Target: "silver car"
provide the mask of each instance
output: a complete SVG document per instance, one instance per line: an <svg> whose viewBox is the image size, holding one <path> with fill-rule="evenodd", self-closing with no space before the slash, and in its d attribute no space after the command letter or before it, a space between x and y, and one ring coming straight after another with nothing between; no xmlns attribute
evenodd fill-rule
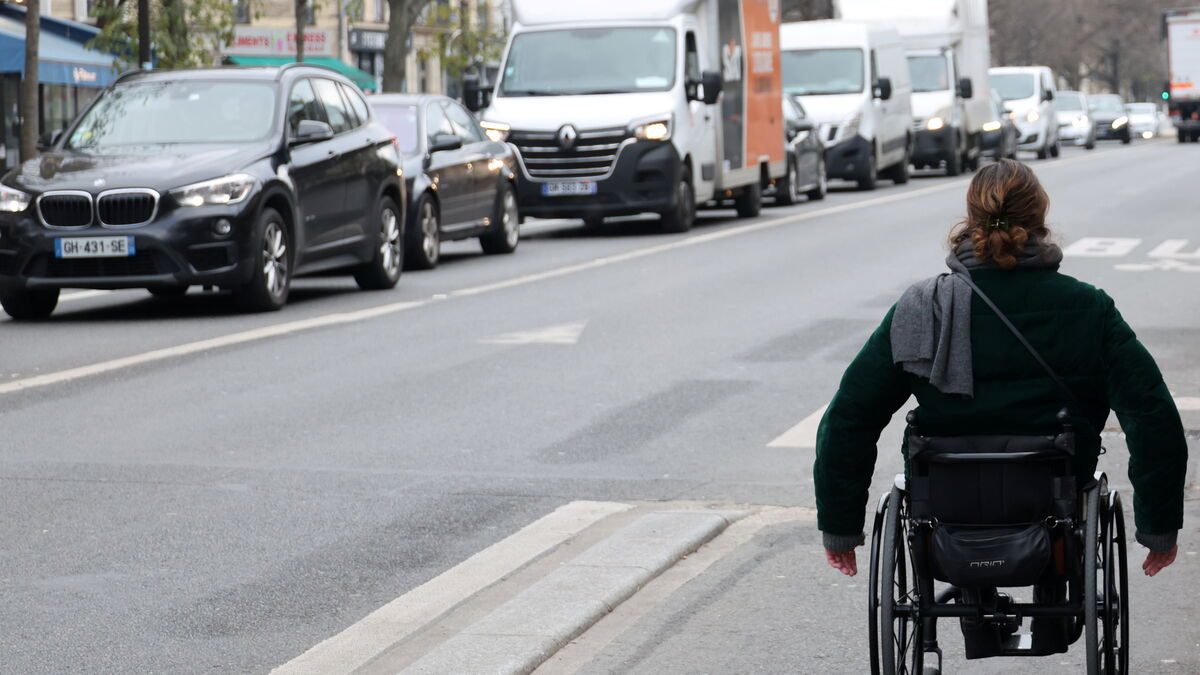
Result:
<svg viewBox="0 0 1200 675"><path fill-rule="evenodd" d="M1086 95L1080 92L1070 91L1059 91L1054 101L1056 112L1060 141L1065 144L1081 145L1090 150L1095 147L1096 139L1096 133L1095 122L1091 115Z"/></svg>
<svg viewBox="0 0 1200 675"><path fill-rule="evenodd" d="M1129 119L1129 125L1134 136L1146 139L1151 139L1158 135L1160 118L1158 108L1154 103L1146 102L1138 102L1126 104L1126 113Z"/></svg>

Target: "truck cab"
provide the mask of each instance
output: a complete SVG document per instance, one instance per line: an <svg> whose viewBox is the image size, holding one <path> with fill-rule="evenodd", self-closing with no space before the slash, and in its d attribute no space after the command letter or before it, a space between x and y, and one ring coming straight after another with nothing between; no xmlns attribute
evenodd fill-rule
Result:
<svg viewBox="0 0 1200 675"><path fill-rule="evenodd" d="M515 23L494 90L480 118L490 137L508 140L518 151L518 199L522 215L583 219L597 225L603 218L651 212L661 214L664 231L685 231L691 227L697 206L732 198L742 215L758 215L763 184L786 173L783 126L778 81L778 13L770 0L612 0L581 11L577 4L548 0L516 0Z"/></svg>

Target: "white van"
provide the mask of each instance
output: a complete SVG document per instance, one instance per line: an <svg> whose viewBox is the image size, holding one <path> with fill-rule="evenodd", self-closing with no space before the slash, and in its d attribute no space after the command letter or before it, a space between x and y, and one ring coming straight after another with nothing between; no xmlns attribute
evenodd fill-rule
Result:
<svg viewBox="0 0 1200 675"><path fill-rule="evenodd" d="M1026 66L1022 67L998 67L989 69L990 85L999 95L1008 111L1012 112L1019 134L1019 150L1035 151L1039 159L1059 156L1059 142L1057 112L1053 102L1056 93L1055 78L1050 68L1043 66Z"/></svg>
<svg viewBox="0 0 1200 675"><path fill-rule="evenodd" d="M787 95L796 96L819 126L821 138L827 147L826 156L828 176L856 181L860 189L874 189L877 176L889 179L898 184L907 182L912 148L912 123L910 75L904 47L896 31L864 23L835 20L818 20L783 24L781 30L783 91Z"/></svg>
<svg viewBox="0 0 1200 675"><path fill-rule="evenodd" d="M549 0L517 0L513 3L515 22L494 92L479 118L493 140L506 139L518 151L517 193L522 216L582 218L593 227L607 217L652 212L662 215L662 230L681 233L692 226L697 206L733 200L740 216L757 216L762 205L762 186L787 175L779 73L779 5L777 0L609 0L595 4Z"/></svg>

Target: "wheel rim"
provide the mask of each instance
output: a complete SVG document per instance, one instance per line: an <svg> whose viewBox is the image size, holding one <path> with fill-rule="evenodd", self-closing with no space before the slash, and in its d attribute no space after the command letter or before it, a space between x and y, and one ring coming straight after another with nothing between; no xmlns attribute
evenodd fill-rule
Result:
<svg viewBox="0 0 1200 675"><path fill-rule="evenodd" d="M421 218L422 250L427 260L433 261L438 258L440 233L437 216L432 204L427 201L423 204Z"/></svg>
<svg viewBox="0 0 1200 675"><path fill-rule="evenodd" d="M381 225L379 255L384 270L390 275L394 275L399 270L401 253L401 242L400 231L397 214L389 205L383 209L381 215Z"/></svg>
<svg viewBox="0 0 1200 675"><path fill-rule="evenodd" d="M502 227L505 234L506 243L510 248L514 248L518 245L519 239L519 218L517 207L516 199L511 189L507 189L504 194L502 220Z"/></svg>
<svg viewBox="0 0 1200 675"><path fill-rule="evenodd" d="M272 297L280 298L287 286L288 278L287 244L283 230L279 223L272 221L266 227L263 240L263 276L266 289Z"/></svg>
<svg viewBox="0 0 1200 675"><path fill-rule="evenodd" d="M796 167L792 167L787 176L788 182L787 187L790 200L794 202L799 199L799 182L795 168Z"/></svg>
<svg viewBox="0 0 1200 675"><path fill-rule="evenodd" d="M911 560L903 524L908 515L899 491L894 490L885 517L883 556L883 578L880 586L882 667L884 673L900 675L920 675L923 668L922 627L919 615L919 590L915 573L910 578L907 560ZM896 608L905 608L897 613Z"/></svg>
<svg viewBox="0 0 1200 675"><path fill-rule="evenodd" d="M820 193L823 194L827 192L827 171L823 157L818 164L818 188Z"/></svg>

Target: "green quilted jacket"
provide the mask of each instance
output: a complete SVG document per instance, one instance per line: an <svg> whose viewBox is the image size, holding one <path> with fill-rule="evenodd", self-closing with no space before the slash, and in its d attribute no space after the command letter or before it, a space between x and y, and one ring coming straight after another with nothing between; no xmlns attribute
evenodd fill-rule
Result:
<svg viewBox="0 0 1200 675"><path fill-rule="evenodd" d="M1130 454L1129 477L1134 489L1135 522L1139 533L1154 535L1173 533L1181 528L1187 445L1179 414L1154 360L1122 318L1110 297L1099 289L1053 270L1035 269L1004 270L987 268L971 271L972 279L988 294L1075 393L1087 410L1073 412L1077 438L1076 473L1081 485L1094 475L1101 446L1098 431L1104 429L1110 409L1115 411L1125 433ZM926 380L906 373L892 359L890 332L894 306L847 369L818 430L814 475L819 530L839 538L861 534L880 433L911 394L917 398L922 431L930 435L1053 433L1060 428L1054 417L1065 405L1063 393L984 302L973 296L971 309L972 355L976 394L973 399L940 393Z"/></svg>

